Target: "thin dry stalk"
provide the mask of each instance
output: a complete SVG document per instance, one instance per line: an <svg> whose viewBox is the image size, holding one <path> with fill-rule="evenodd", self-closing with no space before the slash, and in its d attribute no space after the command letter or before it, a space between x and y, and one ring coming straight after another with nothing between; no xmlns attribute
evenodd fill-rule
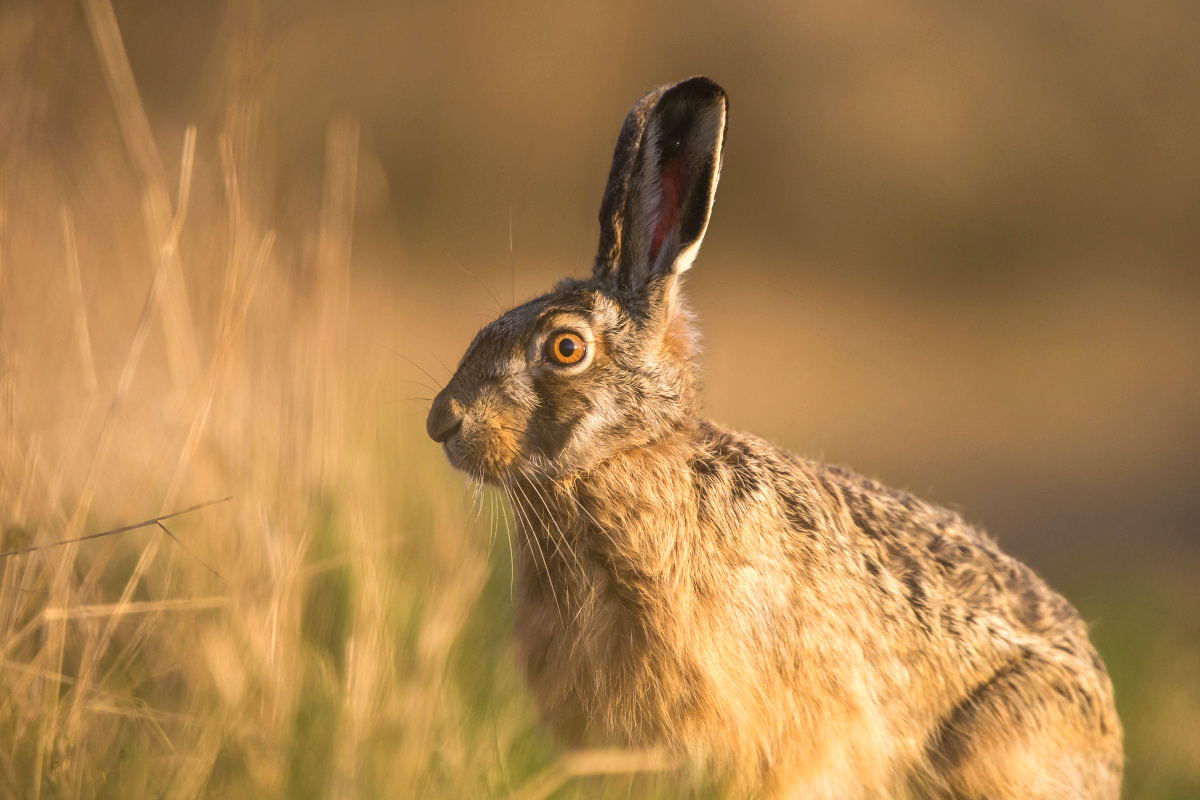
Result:
<svg viewBox="0 0 1200 800"><path fill-rule="evenodd" d="M171 611L202 610L229 606L231 602L230 598L225 596L216 597L172 599L153 601L74 606L70 607L46 608L42 613L42 617L47 620L58 620L81 619L101 617L108 618L117 618L129 615Z"/></svg>
<svg viewBox="0 0 1200 800"><path fill-rule="evenodd" d="M23 522L26 508L33 490L33 486L39 470L39 463L41 459L41 452L40 437L36 434L32 434L27 451L26 458L20 490L12 507L11 514L13 521L19 524Z"/></svg>
<svg viewBox="0 0 1200 800"><path fill-rule="evenodd" d="M68 207L63 205L60 211L66 260L68 283L74 311L75 329L78 349L84 377L84 391L89 399L95 396L97 389L97 380L80 268L73 217Z"/></svg>
<svg viewBox="0 0 1200 800"><path fill-rule="evenodd" d="M0 460L0 471L4 468L4 457L9 457L17 452L15 416L15 379L13 367L4 344L4 322L7 317L8 279L8 248L6 178L4 170L0 168L0 400L3 404L3 418L5 451Z"/></svg>
<svg viewBox="0 0 1200 800"><path fill-rule="evenodd" d="M171 227L173 232L164 247L164 257L160 260L146 300L124 365L102 426L99 440L80 497L63 538L70 539L78 536L90 507L103 464L111 446L116 420L138 368L149 333L150 321L159 307L159 301L170 263L167 252L172 249L182 227L187 207L185 190L189 190L194 159L195 133L187 138L181 166L181 196L180 211Z"/></svg>
<svg viewBox="0 0 1200 800"><path fill-rule="evenodd" d="M12 479L9 474L10 464L20 461L19 448L15 431L16 372L15 365L1 343L0 345L0 402L3 406L3 412L0 421L4 428L4 451L0 458L0 477L4 477L0 484L0 499L7 507L10 501L7 496ZM0 312L0 320L4 317Z"/></svg>
<svg viewBox="0 0 1200 800"><path fill-rule="evenodd" d="M359 145L359 126L355 120L341 119L330 124L327 134L326 151L326 163L318 249L319 280L340 289L345 293L353 231Z"/></svg>
<svg viewBox="0 0 1200 800"><path fill-rule="evenodd" d="M162 795L177 800L192 800L204 796L207 782L224 743L224 732L221 727L210 725L204 728L200 735L190 740L186 761L175 765L174 773L170 789Z"/></svg>
<svg viewBox="0 0 1200 800"><path fill-rule="evenodd" d="M0 166L0 298L5 296L8 266L7 261L7 215L6 192L6 173Z"/></svg>
<svg viewBox="0 0 1200 800"><path fill-rule="evenodd" d="M188 465L198 446L210 413L215 393L225 366L232 354L248 311L259 276L269 256L275 240L274 232L269 232L264 238L243 288L243 294L233 311L232 318L223 330L207 372L204 392L199 409L194 418L163 501L164 507L170 507L175 501Z"/></svg>
<svg viewBox="0 0 1200 800"><path fill-rule="evenodd" d="M548 768L511 796L513 800L545 800L573 779L581 777L626 774L668 772L680 768L679 759L662 748L642 750L606 749L579 750L566 753Z"/></svg>
<svg viewBox="0 0 1200 800"><path fill-rule="evenodd" d="M184 221L194 162L195 134L186 137L181 166L179 211L171 226L125 363L101 428L99 439L78 501L62 539L78 539L91 505L101 472L112 444L116 420L137 370L148 337L151 320L159 308L159 300L172 262L170 256L173 252ZM43 760L51 742L55 741L58 733L58 693L49 691L38 752L38 775L35 781L35 798L40 794ZM54 601L61 606L69 605L71 578L79 544L69 544L56 566L53 584ZM111 619L97 647L90 640L85 647L79 670L81 683L74 696L71 720L77 724L79 704L96 659L111 635L113 624ZM48 625L47 646L38 654L50 659L56 672L61 672L65 634L65 620L55 619L55 624ZM140 569L134 574L138 580L155 555L157 540L153 540L138 562ZM132 577L121 597L127 603L137 582Z"/></svg>
<svg viewBox="0 0 1200 800"><path fill-rule="evenodd" d="M167 176L137 87L110 0L82 0L89 27L103 70L126 147L142 184L144 199L143 205L152 255L156 261L166 261L168 265L163 291L161 317L172 375L177 390L182 391L192 385L199 371L199 360L182 263L172 241L172 221L180 218L187 193L181 183L179 192L180 202L172 212ZM185 142L185 154L190 146Z"/></svg>
<svg viewBox="0 0 1200 800"><path fill-rule="evenodd" d="M272 109L273 53L276 37L260 0L232 0L228 4L227 22L230 32L225 78L225 115L222 136L230 145L230 154L237 158L229 164L236 173L244 191L239 211L252 226L262 224L269 216L269 197L274 186L273 175L274 151L269 145L273 121Z"/></svg>
<svg viewBox="0 0 1200 800"><path fill-rule="evenodd" d="M173 506L188 465L198 447L210 413L218 385L232 358L260 276L275 241L275 232L268 232L259 243L258 251L251 263L247 275L239 276L239 253L242 237L240 211L240 194L229 148L229 139L224 139L221 143L234 230L230 233L234 243L228 265L216 348L207 369L198 409L194 417L163 500L163 508Z"/></svg>
<svg viewBox="0 0 1200 800"><path fill-rule="evenodd" d="M391 664L390 645L380 634L385 624L386 612L386 582L374 554L377 548L372 536L375 528L367 523L363 510L360 505L352 511L349 527L349 542L359 578L352 632L347 645L342 707L338 725L328 795L336 800L361 796L359 761L361 757L361 741L370 734L372 707L375 698L383 694L382 686L395 685L395 675L387 668Z"/></svg>
<svg viewBox="0 0 1200 800"><path fill-rule="evenodd" d="M92 421L99 404L98 384L85 299L83 289L73 215L65 203L60 210L67 269L68 285L74 310L76 341L80 357L86 401L75 425L67 453L77 453L85 432ZM58 504L62 483L66 474L69 459L61 459L48 485L48 494L51 503Z"/></svg>
<svg viewBox="0 0 1200 800"><path fill-rule="evenodd" d="M315 297L318 305L313 333L316 338L313 350L316 356L311 389L315 410L314 419L315 455L319 460L316 466L318 475L325 478L337 473L337 455L344 437L345 376L343 366L345 361L349 296L349 276L355 207L359 142L359 126L354 120L343 119L330 124L327 134L324 186L317 254Z"/></svg>
<svg viewBox="0 0 1200 800"><path fill-rule="evenodd" d="M21 548L0 553L0 558L6 558L78 543L99 538L111 536L142 528L156 525L162 527L162 523L166 520L181 516L204 508L231 500L231 496L218 500L208 501L177 511L139 522L67 540L40 545Z"/></svg>

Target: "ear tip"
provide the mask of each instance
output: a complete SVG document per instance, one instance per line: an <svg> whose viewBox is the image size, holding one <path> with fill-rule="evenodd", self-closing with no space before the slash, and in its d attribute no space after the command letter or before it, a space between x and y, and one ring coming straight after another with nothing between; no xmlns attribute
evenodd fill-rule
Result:
<svg viewBox="0 0 1200 800"><path fill-rule="evenodd" d="M717 83L706 76L698 75L683 80L670 87L667 91L672 95L694 101L717 103L723 106L728 106L728 96L724 89Z"/></svg>

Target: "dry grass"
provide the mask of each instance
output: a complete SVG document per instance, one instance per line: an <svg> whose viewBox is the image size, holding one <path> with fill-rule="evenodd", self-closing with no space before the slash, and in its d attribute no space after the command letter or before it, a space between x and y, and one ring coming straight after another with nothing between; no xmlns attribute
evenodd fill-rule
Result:
<svg viewBox="0 0 1200 800"><path fill-rule="evenodd" d="M505 795L545 768L524 794L545 797L572 776L661 770L661 758L618 753L570 754L555 763L509 665L504 613L478 607L481 595L505 597L508 570L489 571L487 525L499 530L507 513L490 494L467 499L444 470L422 469L434 456L379 376L393 372L395 356L379 345L393 327L394 288L350 280L358 135L353 121L331 123L315 256L285 262L244 200L251 153L238 152L237 117L215 139L215 158L197 158L197 141L213 134L187 129L177 175L170 178L158 153L107 0L89 0L83 7L106 74L124 145L133 175L103 189L113 236L149 240L147 270L134 273L97 260L79 234L70 199L32 166L14 177L28 202L17 215L26 235L13 238L9 202L0 203L0 276L10 280L3 297L4 436L0 442L0 499L3 557L0 596L0 795L19 797L365 797ZM187 269L179 244L189 226L200 226L225 259ZM157 523L98 537L98 530L157 515ZM197 180L221 187L200 208L192 194ZM232 499L165 519L179 508L232 494ZM116 324L97 331L92 309ZM507 560L504 539L492 540L496 558ZM48 227L43 210L57 207L57 226ZM141 208L141 225L129 224L130 210Z"/></svg>

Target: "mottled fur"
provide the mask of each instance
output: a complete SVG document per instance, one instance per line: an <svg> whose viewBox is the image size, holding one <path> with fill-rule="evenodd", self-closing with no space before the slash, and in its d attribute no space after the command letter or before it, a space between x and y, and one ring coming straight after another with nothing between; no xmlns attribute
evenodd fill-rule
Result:
<svg viewBox="0 0 1200 800"><path fill-rule="evenodd" d="M552 292L512 310L480 332L430 412L429 431L455 465L506 490L518 522L517 645L533 692L549 725L569 743L668 747L689 759L694 771L725 780L732 794L809 798L1117 798L1122 766L1121 732L1107 675L1077 614L1066 601L959 516L841 469L803 460L759 438L726 430L695 413L695 335L677 286L704 236L720 168L727 105L722 89L698 77L648 94L632 110L621 132L602 209L600 250L592 280L564 280ZM561 329L576 332L587 344L587 357L575 365L557 366L546 355L548 336Z"/></svg>

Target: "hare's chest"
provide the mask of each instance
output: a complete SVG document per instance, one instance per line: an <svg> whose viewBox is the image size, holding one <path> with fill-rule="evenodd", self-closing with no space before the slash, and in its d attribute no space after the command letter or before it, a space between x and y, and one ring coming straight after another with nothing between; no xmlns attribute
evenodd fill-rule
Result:
<svg viewBox="0 0 1200 800"><path fill-rule="evenodd" d="M682 637L668 629L679 621L664 610L672 607L654 578L639 574L634 566L597 559L594 553L581 553L579 559L567 565L559 554L543 556L535 547L522 556L514 631L519 661L546 720L567 740L596 740L626 743L657 740L673 721L671 709L684 704L673 696L679 687L690 685L685 676L694 672L688 652L678 646ZM669 638L675 645L664 646Z"/></svg>
<svg viewBox="0 0 1200 800"><path fill-rule="evenodd" d="M654 578L639 571L636 565L597 551L584 537L578 537L571 546L530 539L519 559L517 614L518 633L526 637L541 650L551 654L561 648L569 654L578 667L596 669L619 668L624 660L643 657L642 651L660 635L662 610L667 599Z"/></svg>

